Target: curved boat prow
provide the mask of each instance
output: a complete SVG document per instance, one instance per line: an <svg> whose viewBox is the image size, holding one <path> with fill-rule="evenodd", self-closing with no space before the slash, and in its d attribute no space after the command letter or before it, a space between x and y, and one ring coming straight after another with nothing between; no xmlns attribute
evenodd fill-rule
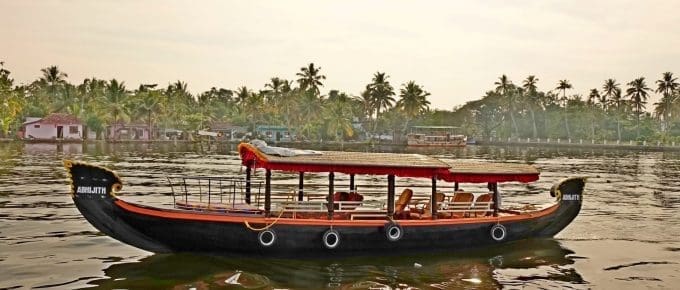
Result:
<svg viewBox="0 0 680 290"><path fill-rule="evenodd" d="M113 171L100 167L83 163L64 160L64 166L68 174L71 187L71 195L77 208L86 219L96 228L100 231L118 240L145 250L156 252L171 252L166 247L143 234L118 219L116 213L117 208L114 203L116 199L114 192L122 190L122 181Z"/></svg>
<svg viewBox="0 0 680 290"><path fill-rule="evenodd" d="M546 237L551 237L558 233L571 223L573 220L579 213L582 206L584 186L585 188L586 177L572 177L561 180L553 186L550 191L551 196L556 197L559 206L558 211L555 216L557 217L551 224L542 230L539 236Z"/></svg>

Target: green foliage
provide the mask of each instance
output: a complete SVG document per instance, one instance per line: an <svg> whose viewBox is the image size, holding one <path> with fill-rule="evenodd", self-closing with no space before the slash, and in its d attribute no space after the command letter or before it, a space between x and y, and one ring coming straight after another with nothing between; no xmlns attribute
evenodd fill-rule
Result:
<svg viewBox="0 0 680 290"><path fill-rule="evenodd" d="M329 90L326 96L322 92L326 78L320 67L312 63L299 69L293 81L274 76L259 90L242 86L235 89L216 88L194 95L189 92L187 83L178 80L163 87L146 83L134 90L128 89L124 83L114 79L108 81L90 78L76 85L67 82L68 75L55 66L43 68L39 78L27 85L16 86L4 64L0 63L0 128L4 137L14 128L19 128L25 117L41 117L54 112L62 112L76 115L101 137L107 126L117 122L143 123L155 128L172 128L193 131L207 128L211 122L225 122L244 126L252 130L259 125L275 125L287 127L296 138L304 140L335 140L340 141L360 138L365 135L386 134L403 135L411 125L460 126L460 132L469 136L507 138L557 138L577 140L608 139L680 142L680 85L672 73L666 72L654 83L656 88L650 88L643 77L625 83L625 88L613 78L605 80L601 88L594 88L584 91L585 95L571 94L572 84L567 80L560 80L552 91L538 91L539 78L532 75L515 85L507 75L501 75L481 98L450 110L430 110L430 94L413 80L402 85L397 93L385 72L375 72L358 97L338 90ZM660 101L654 104L653 113L646 112L647 100L652 93L660 94Z"/></svg>

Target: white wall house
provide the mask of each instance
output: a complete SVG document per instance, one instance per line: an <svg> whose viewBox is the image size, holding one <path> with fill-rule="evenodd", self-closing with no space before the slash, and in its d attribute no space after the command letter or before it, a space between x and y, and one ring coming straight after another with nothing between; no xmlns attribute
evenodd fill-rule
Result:
<svg viewBox="0 0 680 290"><path fill-rule="evenodd" d="M83 140L83 126L79 119L73 116L67 114L53 113L41 119L31 118L27 118L27 121L22 125L23 129L23 139L46 140Z"/></svg>

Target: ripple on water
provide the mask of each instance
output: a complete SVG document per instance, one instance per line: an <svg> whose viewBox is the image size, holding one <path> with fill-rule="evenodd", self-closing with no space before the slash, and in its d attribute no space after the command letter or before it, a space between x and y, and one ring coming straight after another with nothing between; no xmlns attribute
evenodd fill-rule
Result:
<svg viewBox="0 0 680 290"><path fill-rule="evenodd" d="M446 160L496 160L534 164L541 172L541 180L531 184L508 184L501 186L506 205L545 204L552 201L547 192L554 183L567 176L588 176L583 210L573 223L556 237L560 240L546 243L528 241L505 247L430 255L426 254L403 257L380 257L307 261L283 260L262 260L194 255L154 255L125 245L94 230L75 209L69 197L61 159L72 158L114 168L125 181L122 197L152 205L167 206L172 202L166 176L196 175L209 176L237 175L242 173L234 145L222 145L209 151L181 144L90 144L71 146L40 144L23 145L0 143L0 269L0 288L18 287L73 288L96 284L102 288L167 289L206 285L217 287L237 273L241 273L236 282L247 285L246 281L267 284L271 288L316 289L337 286L341 289L398 288L494 288L507 287L564 288L626 288L656 286L668 288L676 284L679 247L677 241L680 231L680 153L644 152L586 149L474 146L461 149L416 150L412 152L433 155ZM359 189L385 191L383 177L357 176ZM418 194L426 194L429 184L427 180L397 178L397 187L415 187ZM276 183L288 184L275 189L283 193L297 184L297 174L278 173L273 176ZM326 190L313 185L326 183L327 177L321 174L307 174L304 180L309 190ZM379 206L384 203L382 194L367 195L366 200ZM348 184L348 177L338 173L336 187ZM464 185L467 190L485 190L484 186ZM256 170L254 179L261 181L264 174ZM358 149L364 151L381 151L383 147ZM631 265L613 270L605 269Z"/></svg>

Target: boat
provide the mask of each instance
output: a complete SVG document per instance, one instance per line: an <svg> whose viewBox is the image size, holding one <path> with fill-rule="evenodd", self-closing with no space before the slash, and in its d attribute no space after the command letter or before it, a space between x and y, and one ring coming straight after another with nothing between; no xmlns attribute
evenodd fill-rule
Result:
<svg viewBox="0 0 680 290"><path fill-rule="evenodd" d="M407 134L407 146L432 147L464 147L467 143L467 136L460 134L456 134L458 127L446 126L412 126L409 134Z"/></svg>
<svg viewBox="0 0 680 290"><path fill-rule="evenodd" d="M116 173L106 168L77 161L65 160L64 165L69 176L71 197L81 214L99 231L126 244L155 253L178 252L203 252L229 255L306 256L350 255L460 249L501 244L524 239L552 237L572 222L581 208L586 177L569 177L558 182L549 190L556 202L542 209L509 209L498 205L501 197L499 186L507 182L529 183L538 180L540 173L532 166L526 164L445 161L419 154L373 153L300 150L268 146L263 142L239 143L238 150L245 175L239 178L205 176L168 178L174 201L172 207L156 207L126 201L118 196L123 190L123 181ZM369 187L354 181L358 174L385 181L386 189L374 194L387 204L369 206ZM300 176L296 188L287 194L273 194L272 176L292 173ZM328 181L324 189L305 187L304 174L327 175ZM419 180L427 183L425 189L405 186L397 196L397 178L408 181ZM469 183L486 184L489 191L475 193L464 191L460 185ZM417 202L413 190L426 193ZM336 182L336 174L342 174L344 185ZM254 171L259 171L264 180L254 179Z"/></svg>

